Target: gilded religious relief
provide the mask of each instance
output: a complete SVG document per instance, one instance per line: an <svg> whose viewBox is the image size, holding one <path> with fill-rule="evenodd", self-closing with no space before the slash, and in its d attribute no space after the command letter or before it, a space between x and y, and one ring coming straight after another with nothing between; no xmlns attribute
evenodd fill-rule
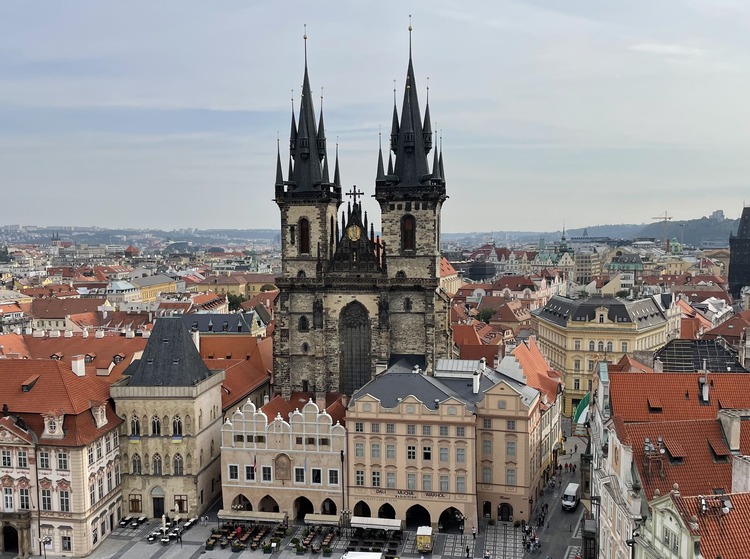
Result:
<svg viewBox="0 0 750 559"><path fill-rule="evenodd" d="M291 461L287 454L281 454L276 457L275 462L275 479L284 481L291 480Z"/></svg>

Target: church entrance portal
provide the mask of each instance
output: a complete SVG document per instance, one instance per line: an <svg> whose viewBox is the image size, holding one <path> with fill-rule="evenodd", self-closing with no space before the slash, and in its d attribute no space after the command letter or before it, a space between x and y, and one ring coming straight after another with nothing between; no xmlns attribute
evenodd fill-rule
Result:
<svg viewBox="0 0 750 559"><path fill-rule="evenodd" d="M369 381L372 375L371 352L371 328L368 311L362 304L355 301L349 304L342 310L339 320L339 330L341 342L340 373L340 391L346 394L352 394Z"/></svg>

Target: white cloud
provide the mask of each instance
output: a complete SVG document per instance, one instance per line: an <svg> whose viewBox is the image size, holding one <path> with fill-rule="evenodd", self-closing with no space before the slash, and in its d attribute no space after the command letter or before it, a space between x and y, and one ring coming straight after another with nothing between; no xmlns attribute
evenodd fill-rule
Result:
<svg viewBox="0 0 750 559"><path fill-rule="evenodd" d="M641 43L628 46L629 50L653 54L668 56L689 57L703 56L707 53L705 50L677 44L659 43Z"/></svg>

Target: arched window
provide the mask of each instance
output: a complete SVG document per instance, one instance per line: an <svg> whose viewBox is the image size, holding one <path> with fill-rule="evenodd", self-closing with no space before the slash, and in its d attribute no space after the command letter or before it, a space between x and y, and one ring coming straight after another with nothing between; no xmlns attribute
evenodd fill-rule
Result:
<svg viewBox="0 0 750 559"><path fill-rule="evenodd" d="M133 474L140 475L142 471L142 464L141 459L139 454L134 454L132 459L131 468L131 473Z"/></svg>
<svg viewBox="0 0 750 559"><path fill-rule="evenodd" d="M302 218L299 222L299 250L301 254L310 254L310 227L309 222L306 218Z"/></svg>
<svg viewBox="0 0 750 559"><path fill-rule="evenodd" d="M130 426L131 430L131 436L140 436L140 422L137 416L133 415L131 418Z"/></svg>
<svg viewBox="0 0 750 559"><path fill-rule="evenodd" d="M404 299L404 310L407 311L411 311L412 309L412 302L410 298L408 297Z"/></svg>
<svg viewBox="0 0 750 559"><path fill-rule="evenodd" d="M407 251L415 251L416 247L416 225L415 218L410 215L405 215L402 219L401 228L402 250Z"/></svg>
<svg viewBox="0 0 750 559"><path fill-rule="evenodd" d="M162 475L162 460L160 454L155 454L153 457L153 466L152 471L153 475Z"/></svg>
<svg viewBox="0 0 750 559"><path fill-rule="evenodd" d="M595 351L595 343L594 341L590 341L589 344L589 351Z"/></svg>
<svg viewBox="0 0 750 559"><path fill-rule="evenodd" d="M399 279L405 279L407 276L405 272L406 271L400 270L396 273L396 278Z"/></svg>
<svg viewBox="0 0 750 559"><path fill-rule="evenodd" d="M305 332L304 331L309 331L309 322L308 318L304 315L299 318L298 327L299 331Z"/></svg>
<svg viewBox="0 0 750 559"><path fill-rule="evenodd" d="M155 415L152 419L151 426L151 435L154 436L160 436L161 434L161 422L159 418Z"/></svg>
<svg viewBox="0 0 750 559"><path fill-rule="evenodd" d="M198 429L201 429L202 427L202 410L203 409L199 410L198 421Z"/></svg>
<svg viewBox="0 0 750 559"><path fill-rule="evenodd" d="M183 459L180 454L175 454L173 461L173 475L184 475L184 468Z"/></svg>
<svg viewBox="0 0 750 559"><path fill-rule="evenodd" d="M608 341L606 347L607 352L612 352L613 350L613 345L612 341Z"/></svg>
<svg viewBox="0 0 750 559"><path fill-rule="evenodd" d="M182 436L182 422L179 416L175 416L172 421L172 432L173 436Z"/></svg>
<svg viewBox="0 0 750 559"><path fill-rule="evenodd" d="M599 341L598 344L598 350L599 352L603 352L604 350L604 343L603 341Z"/></svg>
<svg viewBox="0 0 750 559"><path fill-rule="evenodd" d="M309 346L306 342L302 344L302 351L305 353L307 353L309 349Z"/></svg>

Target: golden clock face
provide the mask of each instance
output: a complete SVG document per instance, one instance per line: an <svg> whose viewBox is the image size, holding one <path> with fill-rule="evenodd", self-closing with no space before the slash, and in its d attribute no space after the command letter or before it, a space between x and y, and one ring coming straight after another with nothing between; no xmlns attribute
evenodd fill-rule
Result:
<svg viewBox="0 0 750 559"><path fill-rule="evenodd" d="M347 228L347 234L348 238L352 241L358 241L361 235L361 230L359 226L355 225L352 225Z"/></svg>

